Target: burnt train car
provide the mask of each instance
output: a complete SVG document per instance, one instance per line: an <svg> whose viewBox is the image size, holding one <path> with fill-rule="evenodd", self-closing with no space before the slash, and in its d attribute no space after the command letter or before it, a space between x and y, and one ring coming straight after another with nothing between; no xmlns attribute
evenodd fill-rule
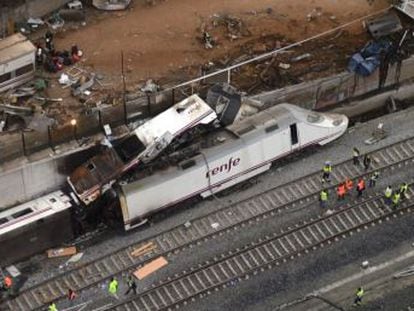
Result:
<svg viewBox="0 0 414 311"><path fill-rule="evenodd" d="M174 205L191 197L198 196L207 197L268 170L272 162L293 152L311 145L323 145L332 141L339 137L347 130L348 120L345 115L312 112L289 104L281 104L259 113L240 122L211 133L203 139L203 146L192 156L166 169L149 172L147 177L144 172L134 180L123 180L120 184L118 193L122 212L125 231L145 223L147 216L157 211Z"/></svg>
<svg viewBox="0 0 414 311"><path fill-rule="evenodd" d="M0 266L4 266L28 257L34 254L72 239L73 235L70 212L72 204L69 196L60 191L56 191L26 203L14 207L0 213Z"/></svg>
<svg viewBox="0 0 414 311"><path fill-rule="evenodd" d="M158 115L142 125L135 130L127 137L102 153L90 159L74 171L67 179L70 186L79 199L86 205L92 203L104 193L109 190L119 177L133 167L140 163L147 163L151 161L169 145L174 138L194 127L200 124L208 124L217 119L216 113L200 98L194 94Z"/></svg>

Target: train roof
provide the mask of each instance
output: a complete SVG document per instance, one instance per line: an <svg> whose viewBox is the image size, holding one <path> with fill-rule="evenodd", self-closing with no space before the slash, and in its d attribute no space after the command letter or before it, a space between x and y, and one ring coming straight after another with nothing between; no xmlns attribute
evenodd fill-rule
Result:
<svg viewBox="0 0 414 311"><path fill-rule="evenodd" d="M0 41L0 64L5 64L12 60L30 53L33 53L33 57L36 49L34 45L23 35L19 33L16 33Z"/></svg>
<svg viewBox="0 0 414 311"><path fill-rule="evenodd" d="M129 183L122 183L123 192L134 191L134 186L128 184L133 183L138 183L145 187L149 187L159 182L160 176L170 173L174 171L178 174L181 174L182 170L187 168L192 161L196 163L204 163L204 157L211 161L222 156L223 153L228 153L232 150L236 150L240 148L240 144L247 144L254 143L262 137L264 133L281 131L293 123L304 122L309 122L309 116L315 114L311 111L309 111L290 104L280 104L260 112L241 121L216 131L207 134L206 136L202 137L201 148L199 153L178 163L178 165L173 165L165 170L151 172L150 176L133 178ZM193 142L196 144L200 142Z"/></svg>
<svg viewBox="0 0 414 311"><path fill-rule="evenodd" d="M136 129L134 132L142 143L147 146L153 143L158 138L164 135L164 133L168 131L174 136L187 130L198 123L208 123L217 118L217 116L213 109L197 95L194 94L154 117ZM205 120L204 119L209 116L211 116Z"/></svg>
<svg viewBox="0 0 414 311"><path fill-rule="evenodd" d="M61 191L55 191L39 198L16 206L0 213L0 235L1 235L39 220L59 212L67 209L71 207L70 198Z"/></svg>

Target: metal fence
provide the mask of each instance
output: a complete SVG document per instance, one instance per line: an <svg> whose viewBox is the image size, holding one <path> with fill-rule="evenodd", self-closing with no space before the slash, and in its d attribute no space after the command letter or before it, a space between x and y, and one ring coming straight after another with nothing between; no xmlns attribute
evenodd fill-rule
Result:
<svg viewBox="0 0 414 311"><path fill-rule="evenodd" d="M129 97L124 104L106 107L86 115L78 117L75 125L66 125L56 128L50 126L46 132L23 131L11 133L0 133L0 164L22 156L29 156L37 151L47 148L53 148L57 145L76 139L80 139L103 131L103 126L107 124L114 127L136 120L152 116L164 110L178 101L189 96L195 92L203 94L211 84L219 82L226 82L231 84L233 72L238 71L244 66L271 58L279 53L308 42L336 32L344 28L385 11L381 10L306 39L237 64L171 87L154 94L141 96ZM359 80L353 74L341 74L332 78L321 79L315 82L304 83L272 92L272 104L279 102L291 102L310 109L321 108L350 97L365 93L376 88L377 76ZM401 81L413 75L409 74L402 75Z"/></svg>

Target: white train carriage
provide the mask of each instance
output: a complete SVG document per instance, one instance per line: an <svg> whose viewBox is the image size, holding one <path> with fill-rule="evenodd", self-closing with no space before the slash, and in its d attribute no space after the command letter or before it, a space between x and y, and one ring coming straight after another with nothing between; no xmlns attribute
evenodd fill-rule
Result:
<svg viewBox="0 0 414 311"><path fill-rule="evenodd" d="M33 79L35 71L35 54L36 48L26 37L19 33L16 33L0 41L0 92L2 92L16 87Z"/></svg>
<svg viewBox="0 0 414 311"><path fill-rule="evenodd" d="M120 176L131 168L139 163L145 163L149 162L153 159L169 145L174 138L194 127L200 124L209 124L217 118L216 114L198 95L194 94L173 106L140 126L124 139L102 153L95 156L76 169L67 179L70 186L81 201L87 205L94 201L111 187Z"/></svg>
<svg viewBox="0 0 414 311"><path fill-rule="evenodd" d="M73 238L72 225L70 219L70 208L72 205L69 197L61 191L57 191L31 201L16 206L0 213L0 266L4 266L28 257L38 252L57 245Z"/></svg>
<svg viewBox="0 0 414 311"><path fill-rule="evenodd" d="M156 172L149 176L129 183L121 183L119 194L125 229L128 230L141 224L145 221L145 217L156 211L176 204L191 197L198 195L206 197L248 179L269 169L272 162L296 150L312 145L323 145L341 136L347 128L348 120L346 116L335 114L328 114L313 112L288 104L282 104L266 110L237 124L229 126L224 130L211 134L207 139L211 144L203 149L195 156L165 170Z"/></svg>

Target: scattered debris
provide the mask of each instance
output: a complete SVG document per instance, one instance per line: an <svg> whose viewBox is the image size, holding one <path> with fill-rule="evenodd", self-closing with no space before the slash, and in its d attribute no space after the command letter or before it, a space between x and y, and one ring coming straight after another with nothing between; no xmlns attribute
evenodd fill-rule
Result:
<svg viewBox="0 0 414 311"><path fill-rule="evenodd" d="M153 93L157 92L161 89L159 85L155 83L154 82L152 79L150 79L146 81L145 86L139 89L143 92L148 93Z"/></svg>
<svg viewBox="0 0 414 311"><path fill-rule="evenodd" d="M158 247L152 242L150 242L146 244L136 249L135 249L131 252L131 256L135 257L139 257L140 256L148 253L156 249Z"/></svg>
<svg viewBox="0 0 414 311"><path fill-rule="evenodd" d="M237 90L232 86L226 83L217 83L210 88L207 93L206 102L214 109L217 114L217 118L224 127L233 123L238 113L241 106L241 96Z"/></svg>
<svg viewBox="0 0 414 311"><path fill-rule="evenodd" d="M67 5L68 8L74 10L82 10L83 8L82 2L78 0L74 0L70 2Z"/></svg>
<svg viewBox="0 0 414 311"><path fill-rule="evenodd" d="M168 262L164 257L160 257L156 259L145 265L141 268L138 269L133 273L135 277L136 277L140 280L151 274L156 271L165 266L169 263Z"/></svg>
<svg viewBox="0 0 414 311"><path fill-rule="evenodd" d="M100 10L114 11L119 10L124 10L130 5L131 1L132 0L93 0L92 3L94 7Z"/></svg>
<svg viewBox="0 0 414 311"><path fill-rule="evenodd" d="M359 52L354 54L349 61L348 66L348 71L356 73L363 76L369 76L377 69L381 62L381 58L386 56L390 52L392 45L391 41L385 40L381 40L379 41L374 41L370 42Z"/></svg>
<svg viewBox="0 0 414 311"><path fill-rule="evenodd" d="M378 127L373 131L372 136L368 139L364 141L365 144L370 145L376 143L381 140L387 137L387 134L383 127L383 123L379 123Z"/></svg>
<svg viewBox="0 0 414 311"><path fill-rule="evenodd" d="M388 13L371 20L367 21L367 27L369 32L373 38L377 39L391 34L400 31L402 28L401 21L397 15L390 11Z"/></svg>
<svg viewBox="0 0 414 311"><path fill-rule="evenodd" d="M227 32L226 37L230 39L230 40L234 40L244 36L249 36L252 34L251 33L248 29L244 23L240 18L230 15L225 14L221 15L217 14L213 14L213 21L212 23L214 28L220 27L223 26L225 27Z"/></svg>
<svg viewBox="0 0 414 311"><path fill-rule="evenodd" d="M71 263L75 263L77 262L83 257L84 253L82 252L80 253L78 253L69 258L66 262L65 265L69 265Z"/></svg>
<svg viewBox="0 0 414 311"><path fill-rule="evenodd" d="M48 250L47 253L48 258L52 258L65 256L69 256L73 255L77 253L77 250L75 246L72 246L70 247L55 249Z"/></svg>
<svg viewBox="0 0 414 311"><path fill-rule="evenodd" d="M291 62L293 63L298 62L304 60L310 59L313 56L309 53L305 53L305 54L300 55L296 57L291 58L290 61Z"/></svg>
<svg viewBox="0 0 414 311"><path fill-rule="evenodd" d="M16 106L7 104L0 104L0 112L1 110L4 112L11 115L28 116L32 115L34 111L33 112L33 108L27 107Z"/></svg>
<svg viewBox="0 0 414 311"><path fill-rule="evenodd" d="M72 95L74 96L78 96L82 94L84 94L85 91L92 87L95 81L95 74L91 74L91 75L90 79L86 82L85 82L79 86L72 90Z"/></svg>
<svg viewBox="0 0 414 311"><path fill-rule="evenodd" d="M220 224L216 222L217 223L212 223L211 226L213 229L217 229L220 225Z"/></svg>
<svg viewBox="0 0 414 311"><path fill-rule="evenodd" d="M322 8L318 7L316 8L315 8L308 14L307 15L307 21L310 22L314 20L322 15Z"/></svg>
<svg viewBox="0 0 414 311"><path fill-rule="evenodd" d="M285 69L286 70L290 68L291 66L290 64L284 63L279 63L278 67L282 69Z"/></svg>

